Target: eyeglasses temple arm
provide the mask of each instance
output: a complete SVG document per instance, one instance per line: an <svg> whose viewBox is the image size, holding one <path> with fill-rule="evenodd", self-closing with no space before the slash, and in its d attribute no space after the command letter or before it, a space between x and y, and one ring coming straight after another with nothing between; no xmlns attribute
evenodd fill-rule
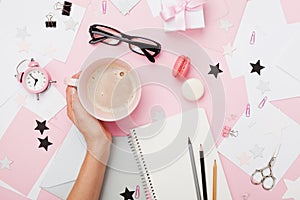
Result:
<svg viewBox="0 0 300 200"><path fill-rule="evenodd" d="M152 56L150 56L152 55L148 53L150 52L147 52L144 48L140 48L141 50L148 59L150 62L154 63L155 61L154 57Z"/></svg>

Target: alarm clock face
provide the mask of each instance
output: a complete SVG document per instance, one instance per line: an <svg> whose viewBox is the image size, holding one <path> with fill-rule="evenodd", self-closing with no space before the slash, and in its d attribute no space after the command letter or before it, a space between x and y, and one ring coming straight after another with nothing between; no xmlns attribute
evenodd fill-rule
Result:
<svg viewBox="0 0 300 200"><path fill-rule="evenodd" d="M32 69L25 73L24 76L23 83L25 88L31 92L35 93L39 93L42 92L48 87L49 83L49 77L46 71L45 71L40 68L35 68L37 69Z"/></svg>

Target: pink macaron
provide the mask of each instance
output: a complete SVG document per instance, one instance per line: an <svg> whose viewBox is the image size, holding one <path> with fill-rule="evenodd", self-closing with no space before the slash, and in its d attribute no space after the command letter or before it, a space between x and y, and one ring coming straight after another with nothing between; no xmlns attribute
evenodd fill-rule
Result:
<svg viewBox="0 0 300 200"><path fill-rule="evenodd" d="M190 58L186 56L182 55L178 57L173 67L172 75L175 77L180 76L178 77L182 77L181 78L186 76L189 70L190 66Z"/></svg>

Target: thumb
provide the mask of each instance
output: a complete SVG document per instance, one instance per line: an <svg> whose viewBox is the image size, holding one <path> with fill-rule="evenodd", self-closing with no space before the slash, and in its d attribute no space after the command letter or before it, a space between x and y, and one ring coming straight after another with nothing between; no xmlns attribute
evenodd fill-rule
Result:
<svg viewBox="0 0 300 200"><path fill-rule="evenodd" d="M87 113L87 112L82 105L79 99L78 93L76 92L72 94L72 105L74 114L77 119L81 119L80 118L85 116Z"/></svg>

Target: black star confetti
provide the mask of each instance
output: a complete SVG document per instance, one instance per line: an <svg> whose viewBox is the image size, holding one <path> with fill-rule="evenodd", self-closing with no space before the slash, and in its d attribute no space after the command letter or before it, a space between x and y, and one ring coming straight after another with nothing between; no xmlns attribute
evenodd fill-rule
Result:
<svg viewBox="0 0 300 200"><path fill-rule="evenodd" d="M52 145L54 143L49 142L48 139L48 135L47 137L43 139L39 138L38 139L40 142L40 144L38 148L42 148L43 147L47 152L48 150L48 146Z"/></svg>
<svg viewBox="0 0 300 200"><path fill-rule="evenodd" d="M223 72L219 67L219 62L216 66L210 65L211 71L207 74L212 74L216 77L214 78L217 78L218 74Z"/></svg>
<svg viewBox="0 0 300 200"><path fill-rule="evenodd" d="M49 129L46 125L46 120L42 122L41 122L37 120L36 119L37 127L33 130L39 130L42 135L43 135L44 130L49 130Z"/></svg>
<svg viewBox="0 0 300 200"><path fill-rule="evenodd" d="M124 197L124 200L134 200L132 196L134 193L134 191L129 191L127 187L125 188L125 192L121 193L120 195Z"/></svg>
<svg viewBox="0 0 300 200"><path fill-rule="evenodd" d="M260 76L260 74L261 69L265 68L265 67L260 65L260 60L259 60L254 64L255 63L250 63L250 64L252 67L251 73L257 72Z"/></svg>

